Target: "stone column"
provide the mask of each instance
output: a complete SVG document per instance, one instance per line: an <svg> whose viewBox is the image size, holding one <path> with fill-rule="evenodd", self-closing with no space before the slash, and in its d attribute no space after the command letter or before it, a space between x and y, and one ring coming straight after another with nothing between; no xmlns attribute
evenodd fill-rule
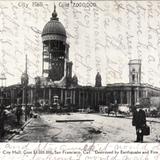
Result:
<svg viewBox="0 0 160 160"><path fill-rule="evenodd" d="M96 91L94 94L95 102L94 106L96 106L97 99L96 98Z"/></svg>
<svg viewBox="0 0 160 160"><path fill-rule="evenodd" d="M115 103L115 91L113 91L113 103Z"/></svg>
<svg viewBox="0 0 160 160"><path fill-rule="evenodd" d="M97 104L99 104L99 92L100 92L98 88L98 93L96 94L98 94L97 98L98 96L97 100Z"/></svg>
<svg viewBox="0 0 160 160"><path fill-rule="evenodd" d="M135 105L137 102L137 90L135 89L134 93Z"/></svg>
<svg viewBox="0 0 160 160"><path fill-rule="evenodd" d="M79 97L79 101L78 105L79 103L79 108L81 108L81 101L80 103L81 99L81 93L79 89L78 93Z"/></svg>
<svg viewBox="0 0 160 160"><path fill-rule="evenodd" d="M86 92L86 106L88 106L88 92Z"/></svg>
<svg viewBox="0 0 160 160"><path fill-rule="evenodd" d="M138 104L140 101L140 97L138 96L140 96L139 92L139 88L138 87L136 91L137 93L137 100Z"/></svg>
<svg viewBox="0 0 160 160"><path fill-rule="evenodd" d="M145 91L146 97L147 99L148 96L148 91L147 90Z"/></svg>
<svg viewBox="0 0 160 160"><path fill-rule="evenodd" d="M144 89L142 93L143 93L143 98L146 98L146 91Z"/></svg>
<svg viewBox="0 0 160 160"><path fill-rule="evenodd" d="M91 98L90 96L91 100L91 105L93 108L93 91L91 91Z"/></svg>
<svg viewBox="0 0 160 160"><path fill-rule="evenodd" d="M131 105L131 91L127 91L127 104L130 105Z"/></svg>
<svg viewBox="0 0 160 160"><path fill-rule="evenodd" d="M52 105L52 89L53 88L49 87L49 105Z"/></svg>
<svg viewBox="0 0 160 160"><path fill-rule="evenodd" d="M101 99L103 104L104 100L104 92L103 90L101 94L102 94L101 97L102 95Z"/></svg>
<svg viewBox="0 0 160 160"><path fill-rule="evenodd" d="M73 103L75 106L75 89L73 92Z"/></svg>
<svg viewBox="0 0 160 160"><path fill-rule="evenodd" d="M73 92L74 91L70 90L70 98L69 96L71 105L73 103L73 99L72 94L73 96Z"/></svg>
<svg viewBox="0 0 160 160"><path fill-rule="evenodd" d="M33 88L31 88L31 104L33 104Z"/></svg>
<svg viewBox="0 0 160 160"><path fill-rule="evenodd" d="M142 97L145 98L145 91L143 89L142 93Z"/></svg>
<svg viewBox="0 0 160 160"><path fill-rule="evenodd" d="M25 90L23 86L23 91L22 102L23 106L25 103ZM13 95L12 94L12 96L13 96ZM12 100L12 102L13 102L13 101Z"/></svg>
<svg viewBox="0 0 160 160"><path fill-rule="evenodd" d="M122 106L123 102L123 91L120 91L120 103Z"/></svg>
<svg viewBox="0 0 160 160"><path fill-rule="evenodd" d="M65 106L67 103L67 90L65 90Z"/></svg>
<svg viewBox="0 0 160 160"><path fill-rule="evenodd" d="M61 87L61 97L60 100L62 104L63 102L63 89Z"/></svg>
<svg viewBox="0 0 160 160"><path fill-rule="evenodd" d="M85 100L84 93L84 89L83 92L81 93L83 93L82 98L83 110L85 106Z"/></svg>

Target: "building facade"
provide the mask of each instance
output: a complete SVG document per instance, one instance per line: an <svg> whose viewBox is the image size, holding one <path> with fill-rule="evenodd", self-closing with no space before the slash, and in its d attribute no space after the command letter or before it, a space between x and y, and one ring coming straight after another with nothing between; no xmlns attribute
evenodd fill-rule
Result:
<svg viewBox="0 0 160 160"><path fill-rule="evenodd" d="M59 103L63 106L72 106L76 109L81 109L90 108L98 112L98 105L107 105L117 103L120 105L124 104L129 106L133 106L138 103L139 103L141 99L150 97L154 96L160 97L160 89L152 86L148 84L141 84L141 60L137 59L131 60L129 62L129 83L120 83L108 84L105 86L101 86L101 76L99 72L95 77L95 86L84 86L78 85L78 78L76 75L72 76L72 63L69 59L69 46L66 41L67 38L66 31L62 23L60 22L56 12L56 7L54 7L54 11L50 20L44 27L42 34L43 49L42 72L42 76L35 77L35 84L27 84L27 90L24 86L23 79L21 84L9 86L4 88L1 87L1 97L6 105L13 105L19 102L24 105L26 103L33 106L38 103L42 106L47 105L52 106L55 100L55 97L58 98ZM25 75L27 75L27 72L21 76L25 79Z"/></svg>

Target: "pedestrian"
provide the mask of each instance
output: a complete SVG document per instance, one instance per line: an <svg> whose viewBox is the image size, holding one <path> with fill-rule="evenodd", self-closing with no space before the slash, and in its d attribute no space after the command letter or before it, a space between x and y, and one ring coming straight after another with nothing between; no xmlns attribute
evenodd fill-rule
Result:
<svg viewBox="0 0 160 160"><path fill-rule="evenodd" d="M17 107L16 110L17 124L20 124L20 120L22 115L22 108L20 104L19 104L15 107Z"/></svg>
<svg viewBox="0 0 160 160"><path fill-rule="evenodd" d="M118 104L116 99L115 102L113 109L114 107L114 111L116 118L117 116L118 108Z"/></svg>
<svg viewBox="0 0 160 160"><path fill-rule="evenodd" d="M30 119L31 115L30 117L31 109L31 105L28 105L27 108L27 117L29 117Z"/></svg>
<svg viewBox="0 0 160 160"><path fill-rule="evenodd" d="M112 103L109 103L107 113L108 111L108 117L110 113L112 108Z"/></svg>
<svg viewBox="0 0 160 160"><path fill-rule="evenodd" d="M146 125L146 116L145 111L140 108L134 108L133 110L133 114L132 125L135 126L136 130L136 132L137 138L135 142L143 142L143 130L142 130L144 125Z"/></svg>

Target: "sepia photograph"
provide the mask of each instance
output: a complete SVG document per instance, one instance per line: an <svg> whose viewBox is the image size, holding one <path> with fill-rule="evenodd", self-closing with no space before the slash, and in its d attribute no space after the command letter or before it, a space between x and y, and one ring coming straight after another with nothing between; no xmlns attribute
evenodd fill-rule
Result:
<svg viewBox="0 0 160 160"><path fill-rule="evenodd" d="M160 143L160 32L160 1L96 1L85 0L79 1L74 0L62 1L13 1L15 0L6 1L0 0L0 97L0 142L35 142L68 143Z"/></svg>

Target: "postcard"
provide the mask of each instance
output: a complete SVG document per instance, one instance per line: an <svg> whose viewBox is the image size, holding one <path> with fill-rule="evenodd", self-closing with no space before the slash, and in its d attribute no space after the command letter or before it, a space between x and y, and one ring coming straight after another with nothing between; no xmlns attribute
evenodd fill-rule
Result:
<svg viewBox="0 0 160 160"><path fill-rule="evenodd" d="M0 159L43 160L84 160L119 160L160 159L160 78L160 1L145 1L123 0L118 1L110 0L106 1L102 0L98 1L82 0L59 0L55 1L39 0L18 1L12 0L1 0L0 3L0 138L1 142L0 153Z"/></svg>

